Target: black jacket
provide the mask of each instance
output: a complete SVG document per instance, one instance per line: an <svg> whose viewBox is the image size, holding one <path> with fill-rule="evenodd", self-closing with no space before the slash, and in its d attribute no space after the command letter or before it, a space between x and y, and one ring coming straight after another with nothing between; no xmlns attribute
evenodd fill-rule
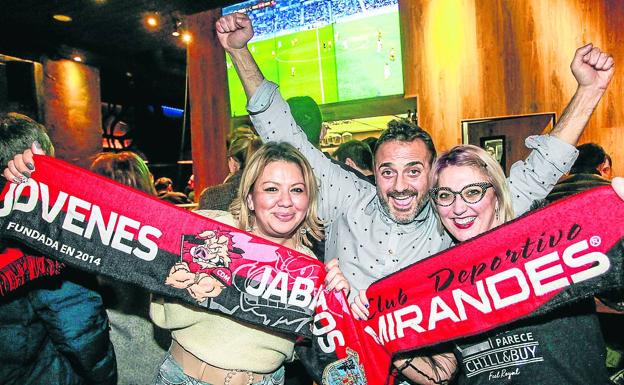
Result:
<svg viewBox="0 0 624 385"><path fill-rule="evenodd" d="M38 279L27 284L23 287L0 298L0 384L17 384L21 385L36 384L52 384L56 385L73 384L116 384L117 378L115 355L109 337L108 320L99 294L85 287L77 280L69 280L65 271L61 276Z"/></svg>
<svg viewBox="0 0 624 385"><path fill-rule="evenodd" d="M606 185L611 185L610 181L596 174L582 173L577 174L572 174L559 181L554 187L551 192L546 198L549 204L554 201L589 189L595 187Z"/></svg>

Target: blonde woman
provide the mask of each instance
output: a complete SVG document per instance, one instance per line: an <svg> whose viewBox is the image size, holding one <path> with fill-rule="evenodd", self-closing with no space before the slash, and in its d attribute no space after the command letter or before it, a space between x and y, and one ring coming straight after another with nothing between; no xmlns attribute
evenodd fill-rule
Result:
<svg viewBox="0 0 624 385"><path fill-rule="evenodd" d="M158 326L172 330L172 345L159 371L155 384L281 384L284 380L283 362L293 358L294 338L239 322L222 315L201 310L178 303L159 301L152 303L151 314L153 320ZM219 221L248 231L253 234L308 255L313 256L309 248L309 238L322 239L322 226L316 214L317 202L317 183L310 166L303 156L291 145L283 143L268 143L259 149L248 161L242 176L238 195L229 212L217 211L199 211L199 213ZM349 285L334 260L326 265L327 274L326 287L331 290L349 290ZM214 288L210 282L206 287L194 289L194 295L201 299Z"/></svg>

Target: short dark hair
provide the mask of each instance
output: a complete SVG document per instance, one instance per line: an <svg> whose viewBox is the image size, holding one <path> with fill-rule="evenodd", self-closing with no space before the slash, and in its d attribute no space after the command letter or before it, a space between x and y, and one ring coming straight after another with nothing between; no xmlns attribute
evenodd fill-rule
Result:
<svg viewBox="0 0 624 385"><path fill-rule="evenodd" d="M408 142L412 142L416 140L421 140L425 145L430 154L429 164L431 166L437 155L434 143L430 135L419 126L407 119L401 118L403 119L394 119L387 123L387 128L382 133L376 143L375 155L383 143L391 141Z"/></svg>
<svg viewBox="0 0 624 385"><path fill-rule="evenodd" d="M360 169L373 171L373 156L370 147L364 142L356 140L350 140L340 145L333 154L334 157L341 162L345 163L347 158L350 158Z"/></svg>
<svg viewBox="0 0 624 385"><path fill-rule="evenodd" d="M364 139L361 141L369 145L370 148L373 155L376 150L376 147L378 139L379 138L373 137L368 137Z"/></svg>
<svg viewBox="0 0 624 385"><path fill-rule="evenodd" d="M587 143L576 147L579 152L579 154L576 161L571 168L570 173L575 174L582 173L599 174L598 167L601 164L605 162L607 155L604 149L599 145L595 143Z"/></svg>
<svg viewBox="0 0 624 385"><path fill-rule="evenodd" d="M168 187L173 185L173 183L171 179L167 177L159 177L154 184L155 190L158 192L167 189Z"/></svg>
<svg viewBox="0 0 624 385"><path fill-rule="evenodd" d="M34 141L38 141L45 153L52 156L54 155L54 148L44 126L24 115L12 112L0 115L0 164L5 166L15 155L29 149Z"/></svg>

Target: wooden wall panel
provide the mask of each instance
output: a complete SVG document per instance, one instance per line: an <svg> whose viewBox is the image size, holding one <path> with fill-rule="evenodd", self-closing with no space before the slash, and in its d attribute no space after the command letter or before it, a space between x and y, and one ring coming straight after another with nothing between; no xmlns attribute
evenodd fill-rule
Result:
<svg viewBox="0 0 624 385"><path fill-rule="evenodd" d="M460 120L465 119L554 111L559 117L575 90L576 84L569 68L575 49L585 43L592 42L612 54L620 67L624 64L624 2L612 0L418 0L399 0L402 28L405 89L406 95L418 97L420 124L432 134L441 151L461 142ZM581 142L593 141L601 144L613 157L616 174L624 175L624 96L624 74L620 68L616 73L610 87L587 127Z"/></svg>
<svg viewBox="0 0 624 385"><path fill-rule="evenodd" d="M227 88L226 66L224 52L218 41L214 26L220 15L220 10L213 10L190 16L187 20L193 39L188 50L189 76L189 86L193 169L195 176L196 191L202 191L205 187L220 184L228 173L226 158L226 141L229 124L229 100ZM200 198L198 193L196 199Z"/></svg>
<svg viewBox="0 0 624 385"><path fill-rule="evenodd" d="M101 120L100 78L98 69L82 64L67 60L52 60L46 59L43 64L43 95L44 121L56 150L56 157L85 168L89 167L93 156L101 150L102 131Z"/></svg>

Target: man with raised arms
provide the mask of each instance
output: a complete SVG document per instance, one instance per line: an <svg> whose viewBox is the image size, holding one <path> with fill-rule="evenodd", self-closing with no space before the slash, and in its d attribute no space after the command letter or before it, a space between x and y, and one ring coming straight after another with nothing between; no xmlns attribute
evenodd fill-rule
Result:
<svg viewBox="0 0 624 385"><path fill-rule="evenodd" d="M291 143L305 155L312 165L320 184L319 216L324 220L326 237L325 250L327 258L337 258L345 275L355 290L365 289L373 282L451 246L454 242L442 228L427 198L429 186L428 177L436 152L432 139L424 130L403 120L392 120L381 135L376 148L374 170L377 186L372 186L332 163L321 152L308 142L305 135L297 126L275 84L264 78L247 47L247 42L254 36L251 21L245 14L235 13L220 18L216 24L217 35L224 49L230 56L240 78L248 98L248 109L254 126L265 141L285 141ZM604 93L610 79L602 74L605 63L614 60L590 44L577 49L571 67L578 84L578 89L550 135L529 137L525 145L534 150L528 158L511 166L516 177L510 186L516 215L526 212L534 200L544 198L563 174L567 172L577 156L575 145L594 109ZM453 355L444 355L411 363L422 368L419 373L409 369L404 373L417 383L434 383L439 369L446 369ZM400 367L402 359L395 362Z"/></svg>

